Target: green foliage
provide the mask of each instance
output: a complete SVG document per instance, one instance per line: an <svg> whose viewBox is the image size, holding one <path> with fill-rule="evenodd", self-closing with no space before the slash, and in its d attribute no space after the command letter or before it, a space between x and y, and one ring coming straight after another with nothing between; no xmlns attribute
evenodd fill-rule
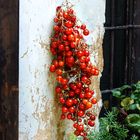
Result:
<svg viewBox="0 0 140 140"><path fill-rule="evenodd" d="M112 111L107 113L105 117L100 118L100 123L99 132L92 132L89 136L89 140L140 140L140 136L139 138L140 132L140 82L137 83L132 85L125 85L112 91L113 96L118 100L118 104L116 108L112 108Z"/></svg>
<svg viewBox="0 0 140 140"><path fill-rule="evenodd" d="M125 85L112 91L114 97L118 98L119 99L123 99L125 96L123 93L127 90L132 88L128 85Z"/></svg>
<svg viewBox="0 0 140 140"><path fill-rule="evenodd" d="M129 128L134 131L138 131L136 132L140 133L140 114L129 114L126 118L126 123Z"/></svg>
<svg viewBox="0 0 140 140"><path fill-rule="evenodd" d="M105 117L100 118L100 127L99 132L93 133L89 136L89 139L92 140L124 140L127 136L128 131L123 125L119 124L118 120L117 122L117 117L118 113L117 110L113 110L113 111L107 113Z"/></svg>
<svg viewBox="0 0 140 140"><path fill-rule="evenodd" d="M140 139L137 135L140 135L140 81L135 84L130 85L132 86L127 85L123 86L112 91L114 98L115 96L118 100L119 101L118 104L122 109L124 109L126 115L125 118L124 122L121 122L128 128L129 132L129 137L131 137L131 139ZM121 112L120 113L122 116Z"/></svg>
<svg viewBox="0 0 140 140"><path fill-rule="evenodd" d="M137 83L130 86L129 85L125 85L112 91L114 97L116 97L120 102L120 106L122 107L126 110L135 110L140 111L140 81L138 82Z"/></svg>
<svg viewBox="0 0 140 140"><path fill-rule="evenodd" d="M135 135L131 135L133 136L129 139L132 140L139 140L139 137L134 134Z"/></svg>
<svg viewBox="0 0 140 140"><path fill-rule="evenodd" d="M121 102L121 106L126 110L133 109L135 109L135 105L132 109L132 105L134 105L134 100L129 97L125 97Z"/></svg>

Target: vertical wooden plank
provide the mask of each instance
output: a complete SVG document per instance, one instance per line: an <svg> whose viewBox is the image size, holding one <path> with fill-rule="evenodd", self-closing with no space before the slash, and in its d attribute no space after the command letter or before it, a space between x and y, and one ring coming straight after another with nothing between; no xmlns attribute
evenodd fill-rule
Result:
<svg viewBox="0 0 140 140"><path fill-rule="evenodd" d="M114 45L115 41L114 38L115 38L114 34L114 30L112 30L111 33L111 52L110 56L111 54L110 61L110 89L114 88L113 87L113 83L114 77L113 79L114 71L114 47L115 43ZM114 17L115 13L115 0L110 1L112 2L111 5L112 9L111 7L111 26L114 26L115 24L115 15Z"/></svg>
<svg viewBox="0 0 140 140"><path fill-rule="evenodd" d="M134 60L135 65L134 66L134 80L136 83L139 79L140 81L140 38L139 40L140 36L140 29L135 29L134 32L134 39L135 45L134 43L134 48L133 52L134 51L132 56ZM134 24L139 25L140 25L140 1L138 0L134 0Z"/></svg>
<svg viewBox="0 0 140 140"><path fill-rule="evenodd" d="M18 139L18 0L14 0L10 1L6 0L0 0L0 115L0 139L3 140L7 140Z"/></svg>

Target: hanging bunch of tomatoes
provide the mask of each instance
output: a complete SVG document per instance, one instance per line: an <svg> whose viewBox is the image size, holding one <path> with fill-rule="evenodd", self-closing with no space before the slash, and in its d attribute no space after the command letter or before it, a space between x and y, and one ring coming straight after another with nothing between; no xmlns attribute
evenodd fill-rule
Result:
<svg viewBox="0 0 140 140"><path fill-rule="evenodd" d="M89 45L85 41L84 36L89 36L89 31L85 24L81 24L78 20L73 9L68 5L58 6L56 9L56 16L54 19L55 24L53 27L54 32L51 38L50 50L54 58L50 67L50 72L56 73L56 79L58 84L55 89L56 94L58 95L59 101L62 107L62 112L61 119L68 119L74 122L73 126L75 130L74 133L77 136L83 136L84 140L88 140L87 135L91 127L94 127L95 123L95 116L93 112L92 106L97 103L97 99L93 97L94 91L90 89L91 80L91 76L98 76L99 71L96 67L91 64L90 58Z"/></svg>

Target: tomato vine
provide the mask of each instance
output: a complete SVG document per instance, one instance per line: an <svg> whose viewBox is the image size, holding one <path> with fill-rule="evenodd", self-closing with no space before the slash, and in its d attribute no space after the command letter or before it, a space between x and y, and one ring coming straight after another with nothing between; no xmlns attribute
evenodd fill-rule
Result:
<svg viewBox="0 0 140 140"><path fill-rule="evenodd" d="M56 94L57 94L62 107L62 112L61 119L68 119L74 122L73 126L75 130L74 133L77 136L82 136L85 140L89 139L87 137L90 128L94 127L95 123L95 115L92 109L93 105L97 103L97 99L93 97L94 91L90 89L91 79L92 76L98 76L99 70L91 63L90 56L89 45L85 42L84 36L88 36L90 33L86 25L81 23L77 18L75 13L71 5L67 1L67 3L57 7L56 10L56 16L54 19L53 34L51 38L50 50L54 58L51 64L50 68L50 72L56 73L56 77L57 85L55 89Z"/></svg>

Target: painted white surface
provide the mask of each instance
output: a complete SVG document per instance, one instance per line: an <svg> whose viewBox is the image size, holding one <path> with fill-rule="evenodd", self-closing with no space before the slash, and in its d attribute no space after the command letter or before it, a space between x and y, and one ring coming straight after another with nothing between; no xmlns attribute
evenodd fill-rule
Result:
<svg viewBox="0 0 140 140"><path fill-rule="evenodd" d="M45 129L46 127L50 127L50 120L45 121L42 119L38 119L40 114L39 113L44 111L46 106L46 102L54 99L53 92L53 86L50 86L47 80L48 76L48 67L51 62L51 58L49 52L46 48L41 47L40 43L44 43L44 46L49 44L50 41L49 38L51 34L51 28L53 23L53 19L55 15L55 10L56 6L61 4L63 0L20 0L20 26L19 59L19 139L30 140L34 139L38 129ZM76 12L79 19L84 23L86 23L92 34L87 40L91 44L96 41L100 31L101 35L104 33L103 24L105 20L105 14L104 16L105 8L105 0L70 0L75 5L74 8ZM56 140L54 137L52 140ZM42 140L47 140L45 139L39 139ZM51 108L51 103L49 107ZM54 114L49 114L52 115Z"/></svg>

